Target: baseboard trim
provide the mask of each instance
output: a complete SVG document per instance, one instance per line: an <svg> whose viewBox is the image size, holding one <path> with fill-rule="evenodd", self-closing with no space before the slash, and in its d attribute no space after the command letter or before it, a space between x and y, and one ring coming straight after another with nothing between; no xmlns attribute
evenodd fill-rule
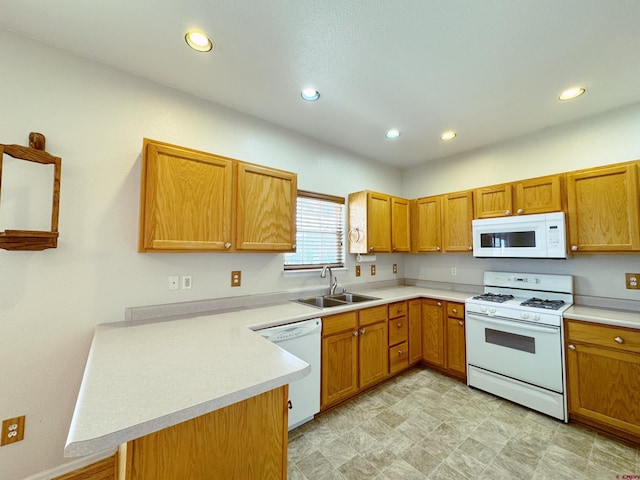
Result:
<svg viewBox="0 0 640 480"><path fill-rule="evenodd" d="M64 464L62 464L47 470L24 478L23 480L49 480L64 475L92 464L114 455L118 449L113 449L108 451L103 452L88 456L78 458Z"/></svg>

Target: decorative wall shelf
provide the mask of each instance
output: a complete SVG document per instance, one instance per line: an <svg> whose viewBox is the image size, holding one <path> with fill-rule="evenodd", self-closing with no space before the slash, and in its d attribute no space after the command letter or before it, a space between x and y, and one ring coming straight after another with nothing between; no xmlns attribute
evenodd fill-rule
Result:
<svg viewBox="0 0 640 480"><path fill-rule="evenodd" d="M45 151L46 138L40 133L31 132L29 136L29 146L9 145L0 144L0 191L1 193L2 169L2 160L5 153L14 158L46 165L54 165L53 194L51 223L51 231L17 230L6 230L0 233L0 248L8 250L37 251L57 247L61 166L61 158L53 156Z"/></svg>

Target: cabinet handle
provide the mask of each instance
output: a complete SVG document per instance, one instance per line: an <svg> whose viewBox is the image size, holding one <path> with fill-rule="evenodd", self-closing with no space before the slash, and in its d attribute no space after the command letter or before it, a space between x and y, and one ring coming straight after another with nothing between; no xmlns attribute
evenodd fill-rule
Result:
<svg viewBox="0 0 640 480"><path fill-rule="evenodd" d="M468 251L472 251L473 249L472 245L471 247L470 245L468 248Z"/></svg>
<svg viewBox="0 0 640 480"><path fill-rule="evenodd" d="M571 251L578 251L578 247L576 245L572 245L574 246L571 246Z"/></svg>
<svg viewBox="0 0 640 480"><path fill-rule="evenodd" d="M402 307L398 307L397 309L397 313L402 313L403 309Z"/></svg>
<svg viewBox="0 0 640 480"><path fill-rule="evenodd" d="M369 252L374 252L374 247L370 247L369 250Z"/></svg>
<svg viewBox="0 0 640 480"><path fill-rule="evenodd" d="M616 342L620 344L624 343L624 340L620 337L616 337L614 338L615 342Z"/></svg>
<svg viewBox="0 0 640 480"><path fill-rule="evenodd" d="M292 403L289 399L288 402L288 409L293 409Z"/></svg>
<svg viewBox="0 0 640 480"><path fill-rule="evenodd" d="M395 252L397 251L396 247L392 247L392 251Z"/></svg>
<svg viewBox="0 0 640 480"><path fill-rule="evenodd" d="M353 332L353 335L357 337L359 334L359 333L357 330Z"/></svg>
<svg viewBox="0 0 640 480"><path fill-rule="evenodd" d="M524 212L524 210L520 208L520 209L517 210L517 214L523 214Z"/></svg>
<svg viewBox="0 0 640 480"><path fill-rule="evenodd" d="M401 356L402 356L404 352L402 351L404 350L398 350L398 355Z"/></svg>
<svg viewBox="0 0 640 480"><path fill-rule="evenodd" d="M442 306L442 303L441 302L437 302L437 306Z"/></svg>
<svg viewBox="0 0 640 480"><path fill-rule="evenodd" d="M363 327L360 331L360 335L364 335L366 333L366 329L364 328Z"/></svg>
<svg viewBox="0 0 640 480"><path fill-rule="evenodd" d="M292 250L296 250L297 246L298 245L294 244L292 246Z"/></svg>
<svg viewBox="0 0 640 480"><path fill-rule="evenodd" d="M457 309L456 308L452 308L452 311L454 314L457 313Z"/></svg>
<svg viewBox="0 0 640 480"><path fill-rule="evenodd" d="M398 328L401 328L402 327L402 323L400 322L398 322L397 325Z"/></svg>
<svg viewBox="0 0 640 480"><path fill-rule="evenodd" d="M459 321L458 323L461 327L462 325L463 327L464 323L463 321Z"/></svg>
<svg viewBox="0 0 640 480"><path fill-rule="evenodd" d="M231 245L231 243L230 242L226 242L224 245L225 249L230 249Z"/></svg>
<svg viewBox="0 0 640 480"><path fill-rule="evenodd" d="M441 247L438 246L434 249L439 252L440 250L441 252Z"/></svg>
<svg viewBox="0 0 640 480"><path fill-rule="evenodd" d="M575 352L576 348L573 344L569 344L568 348L571 350L574 350Z"/></svg>
<svg viewBox="0 0 640 480"><path fill-rule="evenodd" d="M505 215L511 215L511 210L506 209L508 210L505 211Z"/></svg>

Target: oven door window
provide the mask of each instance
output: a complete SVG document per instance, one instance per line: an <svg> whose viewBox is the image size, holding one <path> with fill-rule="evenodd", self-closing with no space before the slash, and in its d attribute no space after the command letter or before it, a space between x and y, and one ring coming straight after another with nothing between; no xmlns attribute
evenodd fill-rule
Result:
<svg viewBox="0 0 640 480"><path fill-rule="evenodd" d="M535 354L535 338L533 337L520 335L490 328L485 328L485 341L492 344L525 352Z"/></svg>
<svg viewBox="0 0 640 480"><path fill-rule="evenodd" d="M481 248L536 248L536 235L534 230L527 231L481 233L480 238Z"/></svg>

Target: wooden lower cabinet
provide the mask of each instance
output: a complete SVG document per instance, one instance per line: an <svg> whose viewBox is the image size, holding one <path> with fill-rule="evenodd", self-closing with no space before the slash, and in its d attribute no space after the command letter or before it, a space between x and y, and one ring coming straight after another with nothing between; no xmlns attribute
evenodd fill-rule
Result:
<svg viewBox="0 0 640 480"><path fill-rule="evenodd" d="M87 466L61 476L55 477L51 480L117 480L117 475L118 455L112 456Z"/></svg>
<svg viewBox="0 0 640 480"><path fill-rule="evenodd" d="M222 479L247 480L262 479L285 480L287 476L287 408L288 386L283 386L210 413L137 439L127 443L125 449L126 463L124 480L148 480L152 479L173 480L199 480Z"/></svg>
<svg viewBox="0 0 640 480"><path fill-rule="evenodd" d="M409 365L413 365L422 360L422 303L420 299L413 299L408 302L408 314L409 330L408 335Z"/></svg>
<svg viewBox="0 0 640 480"><path fill-rule="evenodd" d="M640 330L596 324L567 319L565 325L569 416L571 420L575 420L609 432L626 441L640 443L640 354Z"/></svg>
<svg viewBox="0 0 640 480"><path fill-rule="evenodd" d="M321 387L321 410L330 407L383 380L388 377L388 354L387 311L386 305L324 317L323 322Z"/></svg>
<svg viewBox="0 0 640 480"><path fill-rule="evenodd" d="M422 358L425 363L445 373L466 380L466 350L464 316L464 304L455 302L448 302L432 299L422 299Z"/></svg>

